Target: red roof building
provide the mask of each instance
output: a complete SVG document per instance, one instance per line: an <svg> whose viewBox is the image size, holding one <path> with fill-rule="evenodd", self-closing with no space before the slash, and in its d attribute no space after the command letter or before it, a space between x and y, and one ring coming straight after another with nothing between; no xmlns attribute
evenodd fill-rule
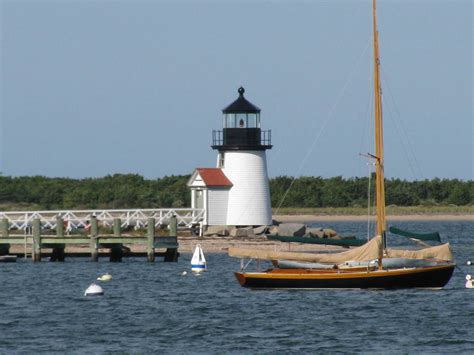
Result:
<svg viewBox="0 0 474 355"><path fill-rule="evenodd" d="M191 202L192 208L200 209L204 209L203 223L206 225L226 225L226 220L228 205L228 195L230 190L233 186L232 182L227 177L221 168L196 168L188 181L187 185L191 190Z"/></svg>
<svg viewBox="0 0 474 355"><path fill-rule="evenodd" d="M216 187L220 186L225 187L231 187L232 185L231 181L229 180L220 168L197 168L196 170L202 179L206 187Z"/></svg>

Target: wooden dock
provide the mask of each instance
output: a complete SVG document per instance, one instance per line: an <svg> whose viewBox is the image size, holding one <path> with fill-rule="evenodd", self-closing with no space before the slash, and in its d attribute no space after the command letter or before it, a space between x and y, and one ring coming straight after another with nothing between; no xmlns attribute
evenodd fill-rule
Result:
<svg viewBox="0 0 474 355"><path fill-rule="evenodd" d="M12 261L11 256L26 257L29 249L33 262L39 262L45 257L49 257L49 261L64 261L66 256L83 257L89 257L93 261L98 261L99 257L109 256L110 261L120 262L123 257L145 257L150 262L154 262L156 256L163 256L165 261L170 262L177 261L179 255L178 251L177 230L177 218L172 216L169 220L169 236L157 236L155 228L155 219L150 217L147 221L147 231L145 235L123 235L121 228L121 221L118 217L113 220L113 234L99 234L98 219L92 215L88 229L88 234L82 234L64 235L64 220L60 217L56 218L55 234L43 234L42 222L38 217L32 221L32 235L14 235L10 233L8 219L0 218L0 255L6 261ZM66 246L88 247L89 252L82 252L66 253ZM18 252L10 253L11 246L25 247L23 253ZM127 245L145 247L145 252L132 251ZM98 252L104 249L108 252ZM52 250L47 253L45 249Z"/></svg>

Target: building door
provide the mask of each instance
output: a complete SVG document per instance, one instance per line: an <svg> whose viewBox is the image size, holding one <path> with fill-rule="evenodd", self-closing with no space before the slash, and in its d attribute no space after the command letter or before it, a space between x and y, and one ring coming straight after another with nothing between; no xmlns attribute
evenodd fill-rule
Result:
<svg viewBox="0 0 474 355"><path fill-rule="evenodd" d="M203 194L203 190L196 190L195 193L195 208L199 209L203 209L204 207L204 201Z"/></svg>

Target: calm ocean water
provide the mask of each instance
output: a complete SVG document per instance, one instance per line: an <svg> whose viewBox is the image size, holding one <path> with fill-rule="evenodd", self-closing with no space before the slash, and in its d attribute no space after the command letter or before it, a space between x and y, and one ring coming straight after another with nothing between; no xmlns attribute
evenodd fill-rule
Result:
<svg viewBox="0 0 474 355"><path fill-rule="evenodd" d="M469 272L474 275L474 267L466 267L466 259L474 260L474 222L405 222L396 224L414 231L439 230L451 242L458 264L463 271L457 270L444 290L416 290L374 291L369 290L251 291L240 287L231 272L239 269L239 261L222 254L207 254L209 271L201 276L193 276L190 272L190 254L182 254L178 263L148 263L141 259L126 259L121 263L110 263L104 259L97 263L82 259L69 259L64 263L43 262L38 264L20 261L15 264L0 264L0 353L34 353L38 352L99 353L117 352L127 353L324 353L368 352L373 353L474 353L474 290L464 289L464 277ZM113 281L103 284L106 296L86 299L82 293L96 276L109 271L113 276ZM338 222L324 225L331 226L343 234L357 234L361 238L366 232L366 223ZM185 269L189 272L187 276L180 276Z"/></svg>

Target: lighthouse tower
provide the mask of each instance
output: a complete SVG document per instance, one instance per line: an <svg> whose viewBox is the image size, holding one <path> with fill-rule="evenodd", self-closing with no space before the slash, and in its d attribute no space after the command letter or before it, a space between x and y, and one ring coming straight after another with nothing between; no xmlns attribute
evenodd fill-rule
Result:
<svg viewBox="0 0 474 355"><path fill-rule="evenodd" d="M266 150L271 148L271 131L261 131L260 109L248 101L244 96L245 91L242 86L238 89L239 97L223 110L222 130L213 130L212 143L212 148L218 151L217 168L196 168L190 178L187 185L191 190L191 208L204 209L203 224L207 226L247 226L270 225L272 221L271 204L266 161Z"/></svg>
<svg viewBox="0 0 474 355"><path fill-rule="evenodd" d="M213 137L212 148L218 151L217 168L220 168L232 184L228 194L227 214L226 225L270 225L272 221L271 203L266 160L266 150L272 148L271 141L271 131L261 131L260 109L247 100L244 96L245 91L242 86L238 90L239 97L223 110L222 131L213 131Z"/></svg>

